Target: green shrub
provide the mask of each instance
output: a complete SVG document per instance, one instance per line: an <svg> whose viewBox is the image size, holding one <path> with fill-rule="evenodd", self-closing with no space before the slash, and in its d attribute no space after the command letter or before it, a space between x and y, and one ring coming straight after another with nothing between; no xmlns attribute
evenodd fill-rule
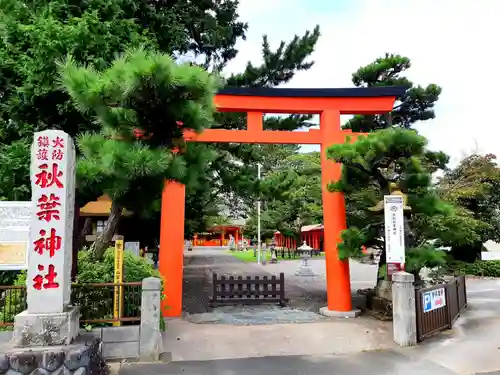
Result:
<svg viewBox="0 0 500 375"><path fill-rule="evenodd" d="M110 286L102 287L90 287L80 286L72 289L72 301L81 306L82 318L86 320L101 319L112 319L113 315L114 293L114 287ZM77 284L83 285L91 283L114 283L114 248L108 248L101 261L94 261L89 251L83 250L78 253L78 265ZM124 252L124 263L123 282L139 282L148 277L160 277L160 273L148 263L145 258L136 256L129 252ZM7 298L0 304L0 322L13 322L15 315L23 311L26 307L25 290L12 290ZM124 287L124 306L123 316L128 317L138 317L141 301L141 286L135 287ZM22 272L17 275L14 285L26 285L26 273Z"/></svg>
<svg viewBox="0 0 500 375"><path fill-rule="evenodd" d="M20 271L8 270L0 270L0 285L13 285Z"/></svg>
<svg viewBox="0 0 500 375"><path fill-rule="evenodd" d="M113 319L114 291L114 287L90 287L80 286L72 289L72 300L81 306L82 317L87 320L94 319ZM109 248L106 251L102 260L98 262L93 260L89 251L80 251L78 257L78 265L77 284L84 285L90 283L114 283L114 248ZM124 261L123 282L139 282L148 277L160 277L160 273L148 263L145 258L136 256L129 252L124 252ZM124 296L123 309L123 317L134 317L139 316L141 300L141 286L136 286L132 287L128 286L123 289Z"/></svg>
<svg viewBox="0 0 500 375"><path fill-rule="evenodd" d="M446 269L449 274L460 275L467 275L489 277L500 277L500 261L495 260L491 261L476 260L474 263L468 263L460 261L451 261L446 265Z"/></svg>
<svg viewBox="0 0 500 375"><path fill-rule="evenodd" d="M92 259L89 251L84 250L79 252L78 257L78 266L77 283L110 283L114 282L114 248L109 248L106 251L102 260L97 262ZM147 277L160 277L160 273L151 266L144 257L139 257L125 250L124 255L124 269L123 282L138 282Z"/></svg>

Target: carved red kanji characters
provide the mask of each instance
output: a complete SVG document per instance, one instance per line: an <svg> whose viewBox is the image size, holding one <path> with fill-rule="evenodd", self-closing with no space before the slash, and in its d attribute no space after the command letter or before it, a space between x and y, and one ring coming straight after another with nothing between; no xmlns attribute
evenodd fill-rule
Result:
<svg viewBox="0 0 500 375"><path fill-rule="evenodd" d="M53 146L54 148L58 147L60 148L64 148L63 139L59 137L56 137L55 141L54 139L53 142Z"/></svg>
<svg viewBox="0 0 500 375"><path fill-rule="evenodd" d="M46 148L49 147L49 140L48 136L39 136L37 140L37 143L38 147L42 148Z"/></svg>
<svg viewBox="0 0 500 375"><path fill-rule="evenodd" d="M48 171L49 165L46 163L39 166L39 168L42 170L34 176L37 178L35 184L42 188L46 188L50 187L55 184L59 188L63 188L63 183L59 179L64 173L60 171L57 163L52 163L51 172Z"/></svg>
<svg viewBox="0 0 500 375"><path fill-rule="evenodd" d="M59 202L60 198L51 193L50 196L44 194L38 199L38 203L37 207L41 210L37 212L38 220L44 220L49 222L53 219L60 220L60 211L56 208L62 205Z"/></svg>
<svg viewBox="0 0 500 375"><path fill-rule="evenodd" d="M36 157L37 157L37 160L46 161L48 160L48 151L49 150L40 148L41 149L38 149Z"/></svg>
<svg viewBox="0 0 500 375"><path fill-rule="evenodd" d="M45 250L49 253L49 257L53 257L55 254L55 252L61 250L62 240L61 236L57 236L55 228L51 228L49 237L45 237L47 233L43 228L39 233L41 237L33 242L34 246L34 251L41 255L42 255Z"/></svg>
<svg viewBox="0 0 500 375"><path fill-rule="evenodd" d="M33 283L33 288L37 290L42 290L42 286L45 289L50 289L59 288L59 283L55 282L55 278L56 278L58 273L55 270L55 266L51 264L48 267L48 273L44 276L41 274L36 275L33 279L34 285ZM42 272L45 270L45 266L41 265L38 265L38 271ZM46 281L44 284L44 280Z"/></svg>
<svg viewBox="0 0 500 375"><path fill-rule="evenodd" d="M56 149L52 151L52 160L57 160L61 161L62 160L64 156L64 152L60 149Z"/></svg>

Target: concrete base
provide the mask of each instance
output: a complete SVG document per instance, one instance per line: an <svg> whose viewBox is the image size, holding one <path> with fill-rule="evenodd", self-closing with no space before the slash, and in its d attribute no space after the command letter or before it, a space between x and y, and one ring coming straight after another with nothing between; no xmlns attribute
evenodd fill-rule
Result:
<svg viewBox="0 0 500 375"><path fill-rule="evenodd" d="M327 306L320 308L319 313L327 317L344 318L354 318L358 317L361 313L361 310L357 309L356 309L349 311L337 311L329 310Z"/></svg>
<svg viewBox="0 0 500 375"><path fill-rule="evenodd" d="M295 275L300 276L316 276L316 275L310 266L300 266L299 270L295 272Z"/></svg>
<svg viewBox="0 0 500 375"><path fill-rule="evenodd" d="M375 292L376 296L389 301L392 301L392 282L390 281L384 280L379 282L375 288Z"/></svg>
<svg viewBox="0 0 500 375"><path fill-rule="evenodd" d="M69 345L78 336L79 328L80 309L77 305L76 307L68 307L67 311L60 313L31 314L26 311L16 315L14 325L13 345L20 347L42 346Z"/></svg>

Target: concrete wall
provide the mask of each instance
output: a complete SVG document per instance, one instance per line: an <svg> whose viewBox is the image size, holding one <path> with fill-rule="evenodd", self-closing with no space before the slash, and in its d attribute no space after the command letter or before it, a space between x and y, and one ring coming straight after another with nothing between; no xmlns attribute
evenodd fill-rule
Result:
<svg viewBox="0 0 500 375"><path fill-rule="evenodd" d="M139 358L140 340L140 326L136 326L114 327L109 327L95 328L89 332L81 330L78 338L76 339L80 342L85 342L89 343L95 338L102 340L102 354L105 359L128 359L135 360ZM12 331L0 332L0 348L8 346L12 338Z"/></svg>
<svg viewBox="0 0 500 375"><path fill-rule="evenodd" d="M134 360L139 358L140 328L139 326L125 326L123 327L110 327L94 328L91 332L87 333L82 332L82 336L92 335L93 337L98 338L102 341L102 345L103 357L106 359L130 359Z"/></svg>
<svg viewBox="0 0 500 375"><path fill-rule="evenodd" d="M0 331L0 349L10 343L11 340L13 336L13 332L11 331Z"/></svg>

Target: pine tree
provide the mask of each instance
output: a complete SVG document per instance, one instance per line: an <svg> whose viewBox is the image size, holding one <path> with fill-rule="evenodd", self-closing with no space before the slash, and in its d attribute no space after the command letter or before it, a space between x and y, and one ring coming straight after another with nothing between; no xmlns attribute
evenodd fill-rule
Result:
<svg viewBox="0 0 500 375"><path fill-rule="evenodd" d="M412 177L414 173L430 181L421 188L431 195L430 174L439 169L444 169L449 159L445 153L432 151L425 147L425 139L421 137L413 130L405 132L396 129L410 129L419 121L426 121L435 117L434 107L442 90L437 84L430 84L426 87L416 85L404 76L405 72L411 68L410 58L395 54L385 54L385 56L377 59L372 63L357 70L351 78L356 87L402 86L407 88L405 94L397 100L393 110L389 114L377 115L356 115L343 126L354 131L371 133L386 129L378 135L373 135L370 141L356 142L357 146L353 145L341 145L330 152L330 157L343 163L343 184L336 187L345 192L348 229L345 234L343 249L344 256L361 256L361 245L381 250L380 278L385 277L385 254L384 243L379 240L384 237L382 229L383 219L369 212L368 207L373 206L382 199L383 195L388 194L392 176L396 174L394 167L399 164L398 157L402 157L405 168L412 164L408 161L418 160L418 172L412 169L407 172ZM417 274L423 264L440 263L442 259L439 252L435 252L433 248L427 246L430 238L438 239L446 233L441 231L432 235L427 233L423 221L413 220L408 223L415 227L415 231L424 233L416 244L426 244L415 248L420 251L409 251L408 266ZM456 241L464 243L475 234L470 228L477 228L476 221L464 227L464 231L457 232ZM399 138L405 141L401 145L409 145L415 153L409 151L405 153L402 146L395 149L389 144ZM441 207L435 200L422 215L432 215L434 204ZM413 187L402 184L403 192L408 194ZM449 221L436 228L447 228L453 224ZM451 215L458 221L464 219L461 215ZM449 238L443 241L448 244L453 241ZM380 137L380 145L376 146L377 137ZM359 170L365 166L369 166L368 170ZM444 219L439 214L435 219Z"/></svg>
<svg viewBox="0 0 500 375"><path fill-rule="evenodd" d="M435 118L434 106L443 90L437 84L430 84L426 87L416 85L405 77L403 74L411 68L411 62L409 58L399 55L386 53L385 56L377 59L372 63L359 69L352 76L353 84L357 87L394 86L408 87L406 93L399 99L394 108L389 114L377 115L359 115L355 116L344 125L345 129L351 129L355 132L369 132L392 127L410 128L418 121L423 121Z"/></svg>
<svg viewBox="0 0 500 375"><path fill-rule="evenodd" d="M181 138L185 128L199 131L212 123L214 110L213 97L217 83L213 77L203 69L186 64L178 64L167 55L138 49L130 51L115 60L108 69L101 71L77 65L71 57L60 67L62 84L78 110L84 114L94 116L101 128L99 132L79 136L78 148L82 155L78 162L78 174L79 188L84 189L88 186L108 194L112 200L111 210L106 227L93 246L94 258L101 258L117 227L123 208L137 208L154 201L151 197L160 192L164 178L182 180L185 175L185 160L171 152L177 138Z"/></svg>
<svg viewBox="0 0 500 375"><path fill-rule="evenodd" d="M418 273L422 267L433 267L444 263L444 253L436 248L440 246L450 246L454 244L469 245L478 240L478 234L483 228L483 223L469 216L463 215L453 206L440 199L432 184L431 175L427 161L426 139L412 130L395 128L381 130L360 139L356 143L332 146L328 151L329 158L344 165L342 179L329 185L330 191L340 191L344 193L350 209L348 229L342 232L343 241L339 246L339 256L343 259L350 257L362 257L362 246L380 250L381 256L379 278L383 279L386 274L386 264L384 237L384 218L382 212L369 210L380 204L384 195L389 195L396 184L408 198L407 205L411 207L411 214L405 221L406 271L414 273L418 281Z"/></svg>

